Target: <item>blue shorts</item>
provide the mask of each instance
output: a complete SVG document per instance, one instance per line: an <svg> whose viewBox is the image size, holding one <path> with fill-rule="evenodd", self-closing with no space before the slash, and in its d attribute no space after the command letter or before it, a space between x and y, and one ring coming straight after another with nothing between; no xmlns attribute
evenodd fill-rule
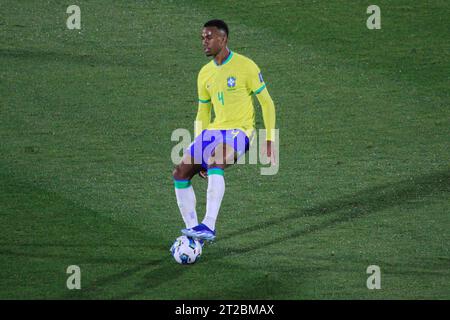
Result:
<svg viewBox="0 0 450 320"><path fill-rule="evenodd" d="M194 160L194 164L201 164L203 168L207 169L207 162L217 145L223 143L232 146L238 157L242 156L249 149L250 141L246 134L242 130L236 129L230 130L203 130L201 134L196 137L186 150L186 153L190 155Z"/></svg>

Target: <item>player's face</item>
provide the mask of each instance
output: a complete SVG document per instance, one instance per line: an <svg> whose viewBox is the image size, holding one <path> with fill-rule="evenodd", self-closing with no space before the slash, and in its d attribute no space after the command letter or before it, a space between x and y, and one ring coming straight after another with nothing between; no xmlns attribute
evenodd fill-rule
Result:
<svg viewBox="0 0 450 320"><path fill-rule="evenodd" d="M201 37L203 46L204 53L208 56L216 56L226 45L226 33L220 30L215 27L205 27L202 31Z"/></svg>

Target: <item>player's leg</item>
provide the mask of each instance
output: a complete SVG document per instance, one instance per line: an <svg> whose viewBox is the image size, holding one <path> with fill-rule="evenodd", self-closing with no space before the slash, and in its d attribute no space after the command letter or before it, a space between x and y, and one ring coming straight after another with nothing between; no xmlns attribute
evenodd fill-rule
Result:
<svg viewBox="0 0 450 320"><path fill-rule="evenodd" d="M180 162L174 169L172 173L174 179L181 180L191 180L193 176L200 172L203 169L202 164L196 163L192 157L188 154L185 154Z"/></svg>
<svg viewBox="0 0 450 320"><path fill-rule="evenodd" d="M217 146L214 153L214 156L209 159L208 164L208 169L207 173L208 179L207 198L205 219L201 222L206 225L210 230L214 231L217 218L221 204L225 191L225 185L224 172L225 168L233 164L235 160L235 151L231 145L223 143Z"/></svg>
<svg viewBox="0 0 450 320"><path fill-rule="evenodd" d="M187 228L191 228L199 224L196 211L196 199L194 190L191 183L192 177L199 172L202 168L200 164L195 164L192 157L186 153L181 162L177 165L173 171L173 177L176 197L178 206L183 219Z"/></svg>
<svg viewBox="0 0 450 320"><path fill-rule="evenodd" d="M182 230L183 233L189 236L206 240L214 240L216 235L215 230L215 225L220 207L225 191L224 169L229 166L235 163L239 155L245 153L248 149L248 139L243 131L233 130L223 130L223 134L220 142L214 145L213 151L207 161L207 165L208 169L207 174L208 179L207 200L207 208L205 217L202 223L193 228ZM236 143L239 141L243 143Z"/></svg>
<svg viewBox="0 0 450 320"><path fill-rule="evenodd" d="M234 163L235 155L233 147L224 143L221 143L216 146L212 155L208 160L208 167L207 174L208 180L207 199L206 214L201 224L189 229L189 228L182 230L185 235L210 241L215 239L215 225L222 200L225 192L224 168Z"/></svg>
<svg viewBox="0 0 450 320"><path fill-rule="evenodd" d="M206 169L206 164L203 159L202 152L206 145L203 138L205 129L199 136L198 135L185 151L183 158L173 171L173 176L177 201L180 211L186 226L186 228L192 228L198 224L196 209L195 210L196 200L194 190L191 184L191 180L194 175L202 170L202 166Z"/></svg>

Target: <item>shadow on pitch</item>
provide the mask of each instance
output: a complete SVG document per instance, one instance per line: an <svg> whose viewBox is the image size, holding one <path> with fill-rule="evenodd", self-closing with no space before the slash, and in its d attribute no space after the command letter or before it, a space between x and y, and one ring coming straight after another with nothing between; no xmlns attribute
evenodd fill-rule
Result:
<svg viewBox="0 0 450 320"><path fill-rule="evenodd" d="M432 195L436 193L450 192L450 171L440 171L431 174L414 177L392 184L387 184L363 190L352 195L348 195L342 198L325 202L315 207L303 209L289 214L266 220L255 226L249 226L229 233L220 238L220 241L235 237L252 232L259 231L289 222L293 222L303 217L318 216L337 215L337 216L315 225L310 226L304 229L290 232L271 239L265 242L261 242L256 245L234 249L228 253L228 255L245 253L280 242L289 240L319 231L338 224L350 221L354 219L378 212L390 207L404 204L410 201L416 200L421 197ZM223 253L219 255L222 257Z"/></svg>
<svg viewBox="0 0 450 320"><path fill-rule="evenodd" d="M288 222L295 222L303 217L337 215L323 222L304 229L287 233L263 242L259 242L257 245L244 247L225 252L208 253L208 259L212 259L210 263L235 255L243 254L284 241L287 241L323 230L327 228L378 212L387 208L404 204L409 201L416 200L421 197L432 195L436 193L450 192L450 171L441 171L432 174L413 177L396 183L383 185L363 190L352 195L348 195L340 199L325 202L317 206L305 209L272 219L267 220L255 226L249 226L227 234L220 238L221 241L252 232L258 231ZM190 268L176 265L171 259L166 258L161 260L161 265L143 276L143 281L135 285L135 290L116 296L117 299L127 299L144 294L153 288L179 277ZM131 273L122 273L108 277L101 282L107 283L107 279L121 280ZM144 267L130 270L137 272L143 271Z"/></svg>
<svg viewBox="0 0 450 320"><path fill-rule="evenodd" d="M366 189L351 195L345 196L339 199L327 201L315 207L302 209L292 213L263 221L257 225L245 227L221 236L220 241L259 231L288 222L294 222L309 216L333 216L325 221L301 230L293 231L277 236L251 246L243 247L224 252L214 252L208 253L208 257L211 261L205 263L214 263L231 255L243 254L284 241L290 240L317 232L327 228L378 212L387 208L407 203L429 195L446 193L450 192L450 171L441 171L432 174L413 177L399 182ZM122 263L133 263L133 267L117 273L111 274L93 281L90 285L83 288L79 294L65 294L62 298L98 298L102 296L109 296L108 291L112 285L129 281L135 282L133 289L113 295L112 299L129 299L141 295L169 281L176 280L191 268L180 266L173 262L167 250L167 255L158 259L150 261L143 259L124 259ZM47 193L46 197L52 202L61 202L60 207L78 211L93 211L58 196L36 188L33 193L37 191ZM111 263L111 260L119 263L121 259L99 259L92 257L83 257L84 263ZM18 190L24 190L30 185L18 185ZM2 253L8 255L18 254L7 250ZM90 223L105 223L102 218L100 222L94 219ZM67 258L65 257L49 255L48 258ZM120 236L124 241L128 237ZM121 232L126 231L122 225Z"/></svg>

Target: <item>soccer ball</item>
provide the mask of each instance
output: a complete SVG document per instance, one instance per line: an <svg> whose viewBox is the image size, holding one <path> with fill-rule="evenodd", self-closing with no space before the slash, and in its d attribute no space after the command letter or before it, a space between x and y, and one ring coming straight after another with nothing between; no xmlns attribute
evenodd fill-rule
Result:
<svg viewBox="0 0 450 320"><path fill-rule="evenodd" d="M176 262L180 264L192 264L196 262L200 258L202 251L202 244L197 240L192 239L194 238L188 237L183 235L177 238L171 247L170 251Z"/></svg>

